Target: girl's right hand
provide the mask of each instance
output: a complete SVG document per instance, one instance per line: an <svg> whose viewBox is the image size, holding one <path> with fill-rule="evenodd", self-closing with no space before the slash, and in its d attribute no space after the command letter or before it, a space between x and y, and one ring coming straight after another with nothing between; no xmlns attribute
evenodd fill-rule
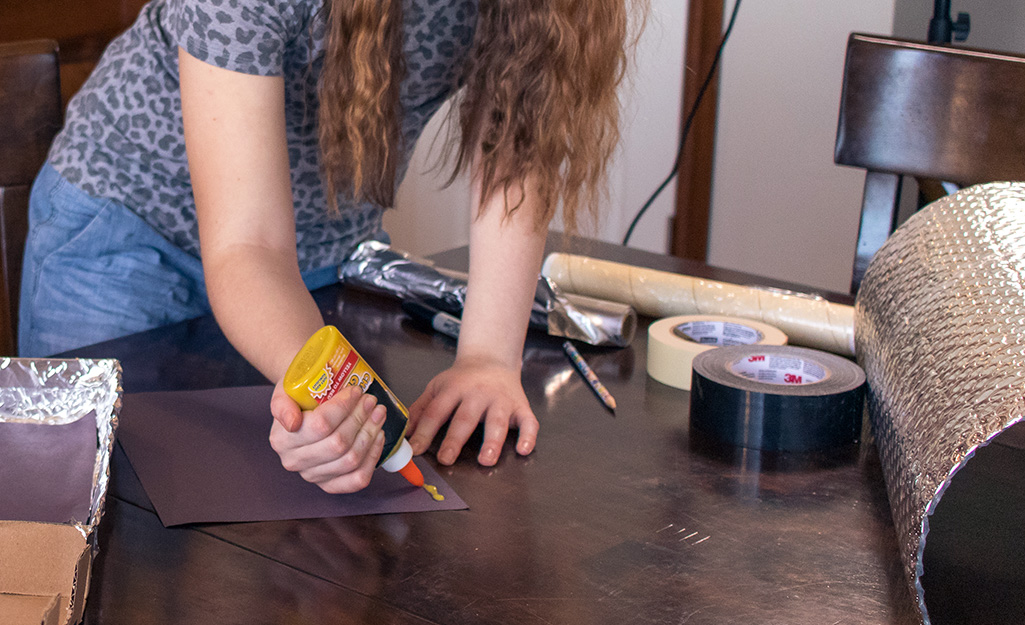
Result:
<svg viewBox="0 0 1025 625"><path fill-rule="evenodd" d="M365 395L355 386L344 388L314 410L303 412L285 392L279 381L273 393L270 405L274 420L269 437L271 446L278 454L285 469L299 473L306 481L316 484L323 490L333 494L359 491L369 484L374 470L383 450L384 438L382 428L386 415L386 410L373 395Z"/></svg>

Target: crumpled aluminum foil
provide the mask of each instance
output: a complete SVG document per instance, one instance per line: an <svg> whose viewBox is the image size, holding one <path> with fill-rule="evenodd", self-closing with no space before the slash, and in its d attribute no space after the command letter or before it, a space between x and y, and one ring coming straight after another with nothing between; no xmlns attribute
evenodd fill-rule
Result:
<svg viewBox="0 0 1025 625"><path fill-rule="evenodd" d="M96 462L93 470L89 521L75 525L88 539L102 517L110 473L110 462L122 397L121 379L123 375L119 361L111 359L48 359L0 358L0 422L19 423L34 423L43 426L68 424L83 418L95 418L97 430Z"/></svg>
<svg viewBox="0 0 1025 625"><path fill-rule="evenodd" d="M857 355L868 379L870 416L881 459L907 583L917 599L923 622L930 623L921 578L930 518L955 474L962 469L980 447L988 444L1025 416L1025 232L1025 183L994 183L972 187L937 201L910 218L890 238L872 260L859 291L855 307Z"/></svg>
<svg viewBox="0 0 1025 625"><path fill-rule="evenodd" d="M439 269L379 241L370 240L359 245L348 261L339 267L339 279L347 285L408 300L428 300L439 308L456 315L460 314L464 304L468 277L465 273ZM563 293L553 281L540 277L530 319L531 327L555 336L578 340L592 345L625 347L632 341L637 325L637 314L631 306L595 298Z"/></svg>

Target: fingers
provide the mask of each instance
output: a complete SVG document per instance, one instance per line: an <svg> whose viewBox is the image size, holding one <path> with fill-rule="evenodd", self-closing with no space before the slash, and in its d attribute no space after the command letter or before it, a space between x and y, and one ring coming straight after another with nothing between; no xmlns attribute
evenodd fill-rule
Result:
<svg viewBox="0 0 1025 625"><path fill-rule="evenodd" d="M280 454L285 451L304 447L327 437L337 429L353 411L361 394L357 387L346 387L314 410L308 411L303 415L300 427L294 431L289 431L283 422L280 428L272 428L270 439L272 447ZM276 418L276 423L280 423Z"/></svg>
<svg viewBox="0 0 1025 625"><path fill-rule="evenodd" d="M478 457L478 463L484 466L494 466L497 462L508 433L510 418L509 412L503 408L491 407L488 412L485 422L484 437Z"/></svg>
<svg viewBox="0 0 1025 625"><path fill-rule="evenodd" d="M518 427L518 435L516 449L517 453L521 455L528 455L533 451L536 445L540 425L534 413L528 409L526 410L517 412L513 417L512 422Z"/></svg>
<svg viewBox="0 0 1025 625"><path fill-rule="evenodd" d="M413 405L416 409L417 421L413 421L414 408L410 409L411 420L409 441L414 454L419 455L426 451L442 426L454 412L460 401L459 395L454 393L435 395L426 391Z"/></svg>
<svg viewBox="0 0 1025 625"><path fill-rule="evenodd" d="M378 406L375 397L368 395L360 397L346 417L332 432L321 438L305 444L298 445L281 454L282 464L288 470L298 472L305 478L305 472L334 462L339 472L354 471L361 463L363 457L368 451L376 435L381 429L386 413L384 406ZM305 425L294 437L303 436ZM332 423L333 419L325 418L323 423ZM328 404L324 404L324 409L328 409Z"/></svg>
<svg viewBox="0 0 1025 625"><path fill-rule="evenodd" d="M437 385L433 379L427 386L422 394L409 407L409 421L408 430L410 433L414 432L418 425L425 408L429 405L433 399Z"/></svg>
<svg viewBox="0 0 1025 625"><path fill-rule="evenodd" d="M339 474L335 474L328 470L320 481L308 480L321 488L324 492L333 494L346 493L353 493L361 491L369 486L379 459L384 450L384 432L378 430L377 434L371 444L370 450L356 469ZM379 406L379 410L383 411L385 407Z"/></svg>
<svg viewBox="0 0 1025 625"><path fill-rule="evenodd" d="M315 410L305 413L302 425L296 432L288 432L277 419L272 426L270 438L272 446L278 453L285 469L299 473L306 480L331 493L353 492L366 486L381 455L384 443L382 427L388 412L373 395L362 395L356 386L341 391Z"/></svg>
<svg viewBox="0 0 1025 625"><path fill-rule="evenodd" d="M462 448L473 433L483 415L484 406L475 406L469 401L464 401L459 406L452 418L445 437L442 442L437 455L438 462L444 465L451 465L456 461ZM496 446L500 449L505 434ZM494 459L490 464L494 464L498 456L497 450Z"/></svg>
<svg viewBox="0 0 1025 625"><path fill-rule="evenodd" d="M278 383L275 387L270 404L271 412L275 420L288 432L294 432L298 430L302 422L302 412L297 403L289 397L283 388L282 384Z"/></svg>
<svg viewBox="0 0 1025 625"><path fill-rule="evenodd" d="M520 429L516 447L518 454L525 455L531 453L536 443L539 426L521 386L518 372L474 362L467 365L457 365L433 378L422 395L410 408L410 444L416 454L425 452L444 424L450 420L447 431L438 449L437 458L442 465L452 465L458 458L461 451L480 423L484 421L484 437L477 459L482 466L492 466L497 463L511 426Z"/></svg>

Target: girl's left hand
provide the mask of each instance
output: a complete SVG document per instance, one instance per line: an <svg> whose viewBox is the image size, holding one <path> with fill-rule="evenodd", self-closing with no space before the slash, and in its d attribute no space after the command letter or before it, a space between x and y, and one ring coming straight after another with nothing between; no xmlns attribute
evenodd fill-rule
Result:
<svg viewBox="0 0 1025 625"><path fill-rule="evenodd" d="M517 452L521 455L528 455L534 449L540 424L532 411L522 387L519 368L511 368L501 362L483 357L458 358L451 368L437 375L427 386L424 392L410 407L410 443L415 454L421 454L427 449L443 424L452 418L437 455L438 462L445 465L452 465L458 457L463 447L480 422L484 420L484 439L477 460L483 466L493 466L497 462L510 427L518 429Z"/></svg>

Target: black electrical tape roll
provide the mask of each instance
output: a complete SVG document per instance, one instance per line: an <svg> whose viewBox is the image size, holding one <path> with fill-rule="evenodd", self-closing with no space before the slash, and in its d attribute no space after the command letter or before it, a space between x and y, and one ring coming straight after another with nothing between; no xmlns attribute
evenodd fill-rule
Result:
<svg viewBox="0 0 1025 625"><path fill-rule="evenodd" d="M838 356L815 350L790 346L738 345L703 352L694 357L690 403L690 427L732 445L768 451L807 451L833 448L856 442L860 434L864 400L865 374L854 362Z"/></svg>

